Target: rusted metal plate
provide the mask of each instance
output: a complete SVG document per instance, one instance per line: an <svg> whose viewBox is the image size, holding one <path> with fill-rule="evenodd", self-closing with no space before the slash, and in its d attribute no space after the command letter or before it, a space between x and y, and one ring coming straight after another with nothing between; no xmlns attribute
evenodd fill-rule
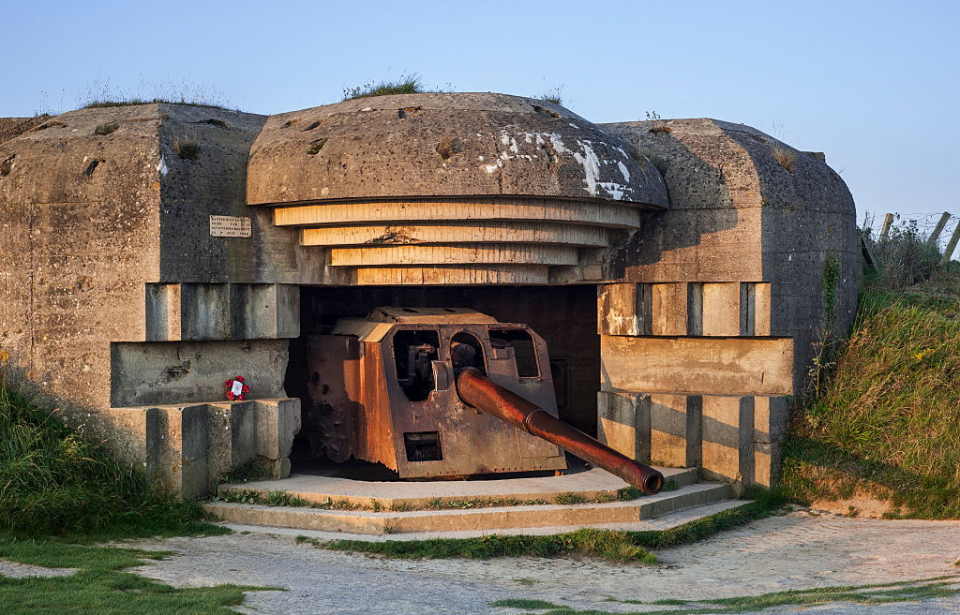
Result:
<svg viewBox="0 0 960 615"><path fill-rule="evenodd" d="M320 429L323 450L343 456L351 439L340 431L350 424L355 434L352 454L358 458L382 464L397 471L401 478L422 478L512 472L566 469L564 453L555 445L520 430L461 402L454 386L438 387L432 379L439 361L450 367L450 351L454 337L472 336L483 359L481 367L493 381L538 405L555 417L557 410L546 345L541 337L524 326L499 323L485 315L458 310L446 313L442 309L409 315L412 322L402 322L408 314L394 308L377 312L375 320L394 320L372 328L355 319L334 330L348 335L320 336L309 362L311 374L321 374L320 388L310 388L316 420L307 423ZM329 364L341 359L352 366L340 370ZM343 377L339 387L323 378ZM498 341L491 341L490 330L500 331ZM514 336L527 343L511 342ZM510 331L526 332L511 336Z"/></svg>
<svg viewBox="0 0 960 615"><path fill-rule="evenodd" d="M358 422L361 411L359 401L352 397L360 382L360 343L357 338L345 336L307 336L307 400L303 407L303 419L304 429L309 438L312 453L316 456L323 455L337 462L345 461L355 454Z"/></svg>

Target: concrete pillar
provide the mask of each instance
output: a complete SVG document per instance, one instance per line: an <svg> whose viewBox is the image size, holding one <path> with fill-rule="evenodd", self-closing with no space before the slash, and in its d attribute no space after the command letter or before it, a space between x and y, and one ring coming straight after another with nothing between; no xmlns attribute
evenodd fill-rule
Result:
<svg viewBox="0 0 960 615"><path fill-rule="evenodd" d="M753 410L753 397L704 396L702 410L702 472L705 477L713 479L752 482Z"/></svg>
<svg viewBox="0 0 960 615"><path fill-rule="evenodd" d="M687 308L687 283L664 283L662 284L651 284L651 334L661 336L678 336L687 335L687 323L688 319Z"/></svg>
<svg viewBox="0 0 960 615"><path fill-rule="evenodd" d="M635 336L649 334L651 329L651 297L650 284L607 284L598 286L598 333L605 335Z"/></svg>
<svg viewBox="0 0 960 615"><path fill-rule="evenodd" d="M649 395L624 393L598 392L598 439L619 452L633 459L645 461L650 459L651 441L650 415L651 404Z"/></svg>
<svg viewBox="0 0 960 615"><path fill-rule="evenodd" d="M676 395L652 395L650 407L651 440L651 463L671 467L693 467L699 465L701 453L700 439L702 398L698 396Z"/></svg>
<svg viewBox="0 0 960 615"><path fill-rule="evenodd" d="M294 436L301 429L301 403L299 399L280 399L276 400L258 400L255 407L256 433L255 453L270 469L274 479L286 478L290 473L290 464L289 455L293 445Z"/></svg>
<svg viewBox="0 0 960 615"><path fill-rule="evenodd" d="M735 336L740 335L741 323L740 307L741 291L739 283L704 283L702 287L702 335L709 336Z"/></svg>
<svg viewBox="0 0 960 615"><path fill-rule="evenodd" d="M755 397L754 402L753 463L754 469L753 482L766 487L771 487L777 484L778 477L778 470L782 454L782 444L789 427L789 402L787 397Z"/></svg>

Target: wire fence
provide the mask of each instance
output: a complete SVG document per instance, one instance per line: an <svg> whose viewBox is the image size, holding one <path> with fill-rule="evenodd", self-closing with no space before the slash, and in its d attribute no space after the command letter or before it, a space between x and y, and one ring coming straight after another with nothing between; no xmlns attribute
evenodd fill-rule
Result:
<svg viewBox="0 0 960 615"><path fill-rule="evenodd" d="M927 240L939 229L935 244L942 255L947 251L951 242L960 231L960 215L953 215L947 212L937 213L894 213L892 223L888 233L900 231L911 231ZM881 236L887 215L880 215L868 212L864 217L860 227L862 231L869 232L869 236L875 240L879 240ZM952 260L957 260L960 250L955 249L951 256Z"/></svg>

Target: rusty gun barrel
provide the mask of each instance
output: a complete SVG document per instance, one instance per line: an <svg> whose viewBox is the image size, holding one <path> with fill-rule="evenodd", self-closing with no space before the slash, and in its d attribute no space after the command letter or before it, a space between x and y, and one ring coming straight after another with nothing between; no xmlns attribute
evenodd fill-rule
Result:
<svg viewBox="0 0 960 615"><path fill-rule="evenodd" d="M457 392L462 401L470 406L496 417L535 436L542 438L579 457L614 474L646 494L656 494L663 488L664 476L658 471L625 456L586 434L562 421L516 394L492 381L475 368L466 367L458 371L456 379Z"/></svg>

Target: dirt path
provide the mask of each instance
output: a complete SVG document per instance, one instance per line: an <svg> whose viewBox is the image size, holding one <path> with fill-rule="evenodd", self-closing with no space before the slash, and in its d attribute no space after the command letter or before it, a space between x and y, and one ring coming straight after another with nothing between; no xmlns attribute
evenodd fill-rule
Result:
<svg viewBox="0 0 960 615"><path fill-rule="evenodd" d="M502 559L486 561L460 560L403 561L336 553L294 543L293 538L250 533L208 538L182 538L136 543L139 547L174 550L182 555L139 568L140 574L182 587L228 583L287 588L282 592L257 592L249 594L244 610L251 613L376 613L380 614L477 613L521 613L515 609L491 608L488 603L507 598L543 599L574 608L621 612L643 610L647 607L612 602L608 600L708 599L829 586L900 582L956 574L960 588L960 569L953 564L960 558L960 522L882 521L796 513L770 518L693 545L659 552L660 566L617 565L592 560ZM818 612L842 613L960 613L960 597L956 597L876 607L837 605L817 608Z"/></svg>

